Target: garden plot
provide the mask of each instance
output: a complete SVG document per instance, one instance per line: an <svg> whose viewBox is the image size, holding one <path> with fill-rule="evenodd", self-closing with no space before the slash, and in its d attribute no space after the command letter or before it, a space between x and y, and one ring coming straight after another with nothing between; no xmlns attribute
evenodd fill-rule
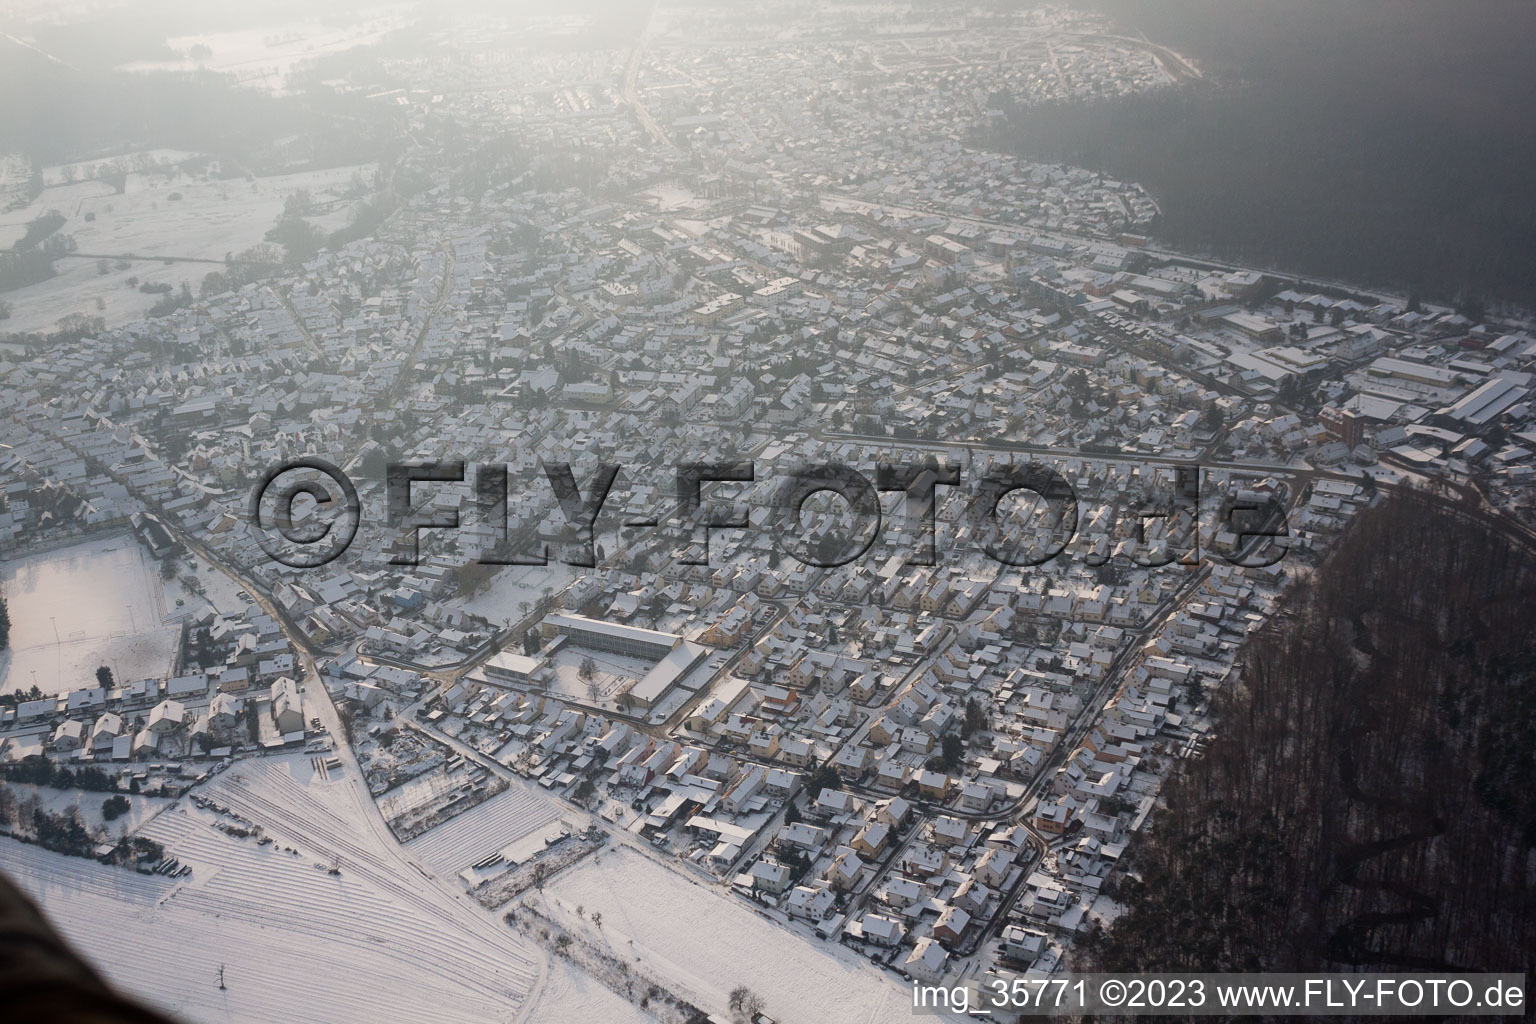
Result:
<svg viewBox="0 0 1536 1024"><path fill-rule="evenodd" d="M787 1024L819 1024L824 1021L871 1023L909 1021L912 1015L910 989L894 975L882 971L839 945L813 941L773 924L721 891L713 890L631 850L613 848L558 875L533 902L545 904L559 925L635 957L637 969L675 981L679 994L710 1012L725 1014L731 989L743 984L764 998L766 1015ZM602 914L600 929L590 924L593 910Z"/></svg>
<svg viewBox="0 0 1536 1024"><path fill-rule="evenodd" d="M360 738L355 745L355 753L372 795L379 796L441 767L447 759L446 748L428 739L419 731L391 726L380 731L377 735L369 734Z"/></svg>
<svg viewBox="0 0 1536 1024"><path fill-rule="evenodd" d="M555 803L521 784L514 783L508 790L414 839L406 845L410 853L440 877L450 877L460 870L542 831L547 832L552 823L558 820L562 809Z"/></svg>
<svg viewBox="0 0 1536 1024"><path fill-rule="evenodd" d="M462 766L453 771L438 770L413 780L378 801L378 807L394 835L402 842L411 840L491 799L507 788L506 779L489 774L484 768Z"/></svg>
<svg viewBox="0 0 1536 1024"><path fill-rule="evenodd" d="M585 858L599 852L607 845L608 835L596 829L575 832L567 827L560 833L542 838L530 836L509 850L505 861L482 869L473 867L460 874L471 889L471 895L480 905L489 909L499 909L526 892Z"/></svg>

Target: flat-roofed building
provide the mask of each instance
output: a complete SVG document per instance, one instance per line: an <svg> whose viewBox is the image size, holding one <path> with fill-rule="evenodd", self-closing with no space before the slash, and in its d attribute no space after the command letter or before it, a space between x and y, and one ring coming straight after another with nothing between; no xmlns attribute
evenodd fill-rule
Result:
<svg viewBox="0 0 1536 1024"><path fill-rule="evenodd" d="M1393 378L1438 387L1448 387L1454 384L1457 376L1453 371L1412 361L1390 357L1382 357L1373 361L1369 366L1367 371L1371 376Z"/></svg>
<svg viewBox="0 0 1536 1024"><path fill-rule="evenodd" d="M580 615L557 613L545 618L541 628L547 637L562 633L575 645L625 656L660 660L683 642L681 636L650 629L603 621Z"/></svg>
<svg viewBox="0 0 1536 1024"><path fill-rule="evenodd" d="M533 685L537 682L535 678L538 669L543 663L542 659L503 650L485 662L484 670L488 682L502 682L517 685Z"/></svg>
<svg viewBox="0 0 1536 1024"><path fill-rule="evenodd" d="M682 640L678 645L663 658L626 693L633 703L645 707L650 707L659 701L678 683L708 654L710 649L702 645Z"/></svg>
<svg viewBox="0 0 1536 1024"><path fill-rule="evenodd" d="M1284 334L1279 326L1263 318L1244 311L1239 310L1227 314L1221 317L1221 322L1237 330L1253 340L1266 343L1280 340Z"/></svg>
<svg viewBox="0 0 1536 1024"><path fill-rule="evenodd" d="M541 628L546 635L563 635L570 644L629 657L652 660L657 663L625 693L631 702L642 707L650 707L659 701L711 651L707 646L683 640L680 635L604 621L580 615L557 613L546 617Z"/></svg>

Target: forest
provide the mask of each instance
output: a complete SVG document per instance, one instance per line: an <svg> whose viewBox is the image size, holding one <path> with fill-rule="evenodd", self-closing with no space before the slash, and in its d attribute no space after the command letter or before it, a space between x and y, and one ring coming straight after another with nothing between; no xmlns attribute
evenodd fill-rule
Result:
<svg viewBox="0 0 1536 1024"><path fill-rule="evenodd" d="M1158 971L1454 970L1531 972L1536 966L1536 793L1528 782L1536 772L1536 639L1530 627L1536 566L1530 539L1472 506L1400 487L1384 503L1360 515L1316 575L1297 583L1279 611L1240 653L1241 683L1215 697L1216 735L1206 754L1169 781L1149 833L1133 844L1127 872L1112 888L1126 910L1112 925L1093 934L1077 951L1079 969Z"/></svg>

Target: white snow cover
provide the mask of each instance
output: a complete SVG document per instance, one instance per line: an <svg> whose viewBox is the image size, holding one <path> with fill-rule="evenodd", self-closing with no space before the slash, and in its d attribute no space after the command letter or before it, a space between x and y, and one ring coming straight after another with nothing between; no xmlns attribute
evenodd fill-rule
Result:
<svg viewBox="0 0 1536 1024"><path fill-rule="evenodd" d="M738 901L627 848L617 848L585 860L547 887L542 898L563 926L636 957L639 966L679 982L697 1006L724 1015L732 988L744 984L764 998L766 1015L786 1024L857 1021L863 1024L910 1022L913 1014L910 987L841 946L787 933L784 927L765 920ZM590 920L593 910L602 913L601 928L593 928ZM581 905L583 919L573 912Z"/></svg>
<svg viewBox="0 0 1536 1024"><path fill-rule="evenodd" d="M157 817L144 831L195 870L178 881L102 866L0 838L0 865L41 903L66 936L118 986L185 1020L391 1022L462 1020L507 1021L524 1020L544 982L545 956L492 916L426 873L399 849L354 779L325 781L312 773L306 757L294 756L237 763L202 792L262 828L275 842L231 838L213 826L218 817L183 800ZM225 990L218 989L219 966L225 967ZM537 1020L559 1019L540 1011Z"/></svg>
<svg viewBox="0 0 1536 1024"><path fill-rule="evenodd" d="M525 785L514 783L509 789L409 842L407 847L411 854L441 877L446 877L518 841L558 819L561 813L561 807Z"/></svg>

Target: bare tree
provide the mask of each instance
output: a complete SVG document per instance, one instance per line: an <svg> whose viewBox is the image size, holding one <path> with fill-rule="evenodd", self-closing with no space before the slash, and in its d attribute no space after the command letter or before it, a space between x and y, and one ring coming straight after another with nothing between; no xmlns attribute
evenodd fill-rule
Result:
<svg viewBox="0 0 1536 1024"><path fill-rule="evenodd" d="M764 1011L765 1004L762 998L746 986L737 986L729 995L729 1006L730 1010L744 1020L751 1021Z"/></svg>
<svg viewBox="0 0 1536 1024"><path fill-rule="evenodd" d="M597 675L597 665L592 657L588 656L583 658L579 668L579 676L586 684L586 693L589 700L595 704L599 699L601 691Z"/></svg>

